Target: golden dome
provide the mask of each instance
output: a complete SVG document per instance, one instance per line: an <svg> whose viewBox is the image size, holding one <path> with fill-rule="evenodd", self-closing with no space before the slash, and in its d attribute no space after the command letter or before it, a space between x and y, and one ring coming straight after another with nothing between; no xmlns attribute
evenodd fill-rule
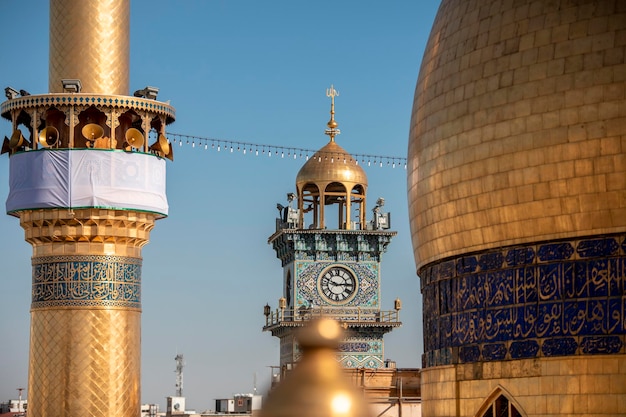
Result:
<svg viewBox="0 0 626 417"><path fill-rule="evenodd" d="M296 177L296 185L298 189L308 183L316 183L314 184L337 182L352 185L360 184L367 187L367 177L357 160L340 146L333 139L330 142L315 153L302 167Z"/></svg>
<svg viewBox="0 0 626 417"><path fill-rule="evenodd" d="M626 231L626 159L624 155L625 132L624 55L623 29L626 13L614 0L549 1L529 2L442 0L423 59L415 93L408 151L408 180L409 214L417 269L435 261L465 253L518 244Z"/></svg>

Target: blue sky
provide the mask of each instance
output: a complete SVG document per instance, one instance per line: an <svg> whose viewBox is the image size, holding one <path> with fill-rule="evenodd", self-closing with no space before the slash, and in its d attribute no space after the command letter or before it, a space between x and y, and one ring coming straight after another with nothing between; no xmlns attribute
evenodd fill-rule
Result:
<svg viewBox="0 0 626 417"><path fill-rule="evenodd" d="M350 153L406 157L413 94L422 55L439 2L435 0L411 1L292 1L212 0L198 1L132 0L131 5L131 92L149 85L160 88L158 101L170 101L177 111L177 119L167 132L218 139L319 150L329 139L324 134L331 104L324 91L333 84L340 94L336 99L336 119L342 132L336 141ZM188 407L199 411L214 408L214 399L251 392L256 378L258 389L264 392L270 380L270 366L279 363L278 339L261 330L264 323L263 307L267 302L275 308L282 291L282 268L267 240L275 229L276 203L286 204L286 193L295 191L295 176L306 160L227 152L184 144L175 148L175 161L167 165L167 192L170 208L169 217L158 222L143 253L142 318L142 402L165 404L165 397L175 393L175 355L185 355L184 390ZM387 167L367 167L369 212L378 197L384 197L392 218L392 229L398 232L382 262L382 309L391 310L396 296L404 302L400 316L403 326L385 337L385 357L396 361L399 367L420 368L422 351L421 303L410 238L406 192L406 170ZM31 252L16 218L0 215L0 253L2 297L0 304L0 401L18 397L16 388L27 386ZM0 84L40 94L48 92L48 3L41 0L0 0L0 14L4 17L0 47L4 57L0 66ZM0 157L0 200L8 196L8 157ZM0 135L11 135L11 124L3 119L0 123Z"/></svg>

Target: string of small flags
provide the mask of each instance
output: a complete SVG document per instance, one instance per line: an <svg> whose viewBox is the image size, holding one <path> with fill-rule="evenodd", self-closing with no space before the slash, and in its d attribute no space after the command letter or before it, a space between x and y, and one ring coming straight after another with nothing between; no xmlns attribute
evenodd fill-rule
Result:
<svg viewBox="0 0 626 417"><path fill-rule="evenodd" d="M195 136L170 132L166 132L167 137L173 145L183 146L183 145L206 150L213 150L217 152L228 152L232 153L236 152L246 155L301 159L307 160L318 152L318 158L326 157L334 158L335 154L331 154L325 155L317 150L277 145L263 144ZM352 159L348 162L356 161L356 165L368 166L389 167L393 168L402 167L406 170L407 164L407 157L377 155L369 154L356 154L351 154Z"/></svg>

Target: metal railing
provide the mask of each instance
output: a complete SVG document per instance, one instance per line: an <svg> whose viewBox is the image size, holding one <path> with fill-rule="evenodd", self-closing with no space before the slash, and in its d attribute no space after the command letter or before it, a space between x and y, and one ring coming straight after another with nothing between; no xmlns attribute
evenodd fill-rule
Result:
<svg viewBox="0 0 626 417"><path fill-rule="evenodd" d="M316 318L331 318L343 322L373 322L393 324L399 323L399 310L390 310L384 311L373 309L364 309L360 307L349 309L333 307L327 307L311 308L302 307L298 308L279 308L274 311L266 311L266 327L279 324L285 322L302 322Z"/></svg>

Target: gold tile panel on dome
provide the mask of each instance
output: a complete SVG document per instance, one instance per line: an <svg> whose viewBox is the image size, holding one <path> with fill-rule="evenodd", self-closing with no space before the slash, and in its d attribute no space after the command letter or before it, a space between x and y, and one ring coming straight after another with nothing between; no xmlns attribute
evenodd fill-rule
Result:
<svg viewBox="0 0 626 417"><path fill-rule="evenodd" d="M621 1L529 1L443 0L434 23L422 63L415 93L408 151L408 178L409 212L417 270L432 262L464 253L529 242L626 231L626 4Z"/></svg>
<svg viewBox="0 0 626 417"><path fill-rule="evenodd" d="M341 182L347 184L352 187L355 185L362 185L366 187L368 183L366 174L356 159L334 141L329 141L326 145L316 152L302 167L298 173L296 179L296 186L301 187L307 183L318 183L326 185L332 182Z"/></svg>

